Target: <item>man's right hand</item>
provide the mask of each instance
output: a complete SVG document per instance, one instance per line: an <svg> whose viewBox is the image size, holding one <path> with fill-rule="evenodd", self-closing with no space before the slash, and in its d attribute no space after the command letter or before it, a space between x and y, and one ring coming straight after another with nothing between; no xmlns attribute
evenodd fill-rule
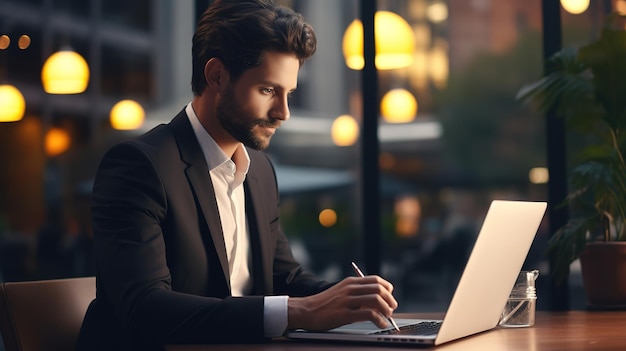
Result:
<svg viewBox="0 0 626 351"><path fill-rule="evenodd" d="M358 321L370 321L382 328L388 327L387 319L399 305L392 294L393 288L392 284L378 276L371 275L363 277L348 277L326 290L318 294L306 297L294 298L290 297L288 301L288 329L304 329L314 331L320 331L327 330Z"/></svg>

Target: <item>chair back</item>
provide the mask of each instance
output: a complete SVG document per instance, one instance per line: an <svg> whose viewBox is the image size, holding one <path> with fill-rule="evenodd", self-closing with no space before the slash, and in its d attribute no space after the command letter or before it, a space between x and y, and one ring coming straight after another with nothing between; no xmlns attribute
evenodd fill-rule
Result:
<svg viewBox="0 0 626 351"><path fill-rule="evenodd" d="M0 283L0 331L7 351L74 350L85 313L90 303L96 296L96 290L95 277L76 278L19 282L8 282Z"/></svg>

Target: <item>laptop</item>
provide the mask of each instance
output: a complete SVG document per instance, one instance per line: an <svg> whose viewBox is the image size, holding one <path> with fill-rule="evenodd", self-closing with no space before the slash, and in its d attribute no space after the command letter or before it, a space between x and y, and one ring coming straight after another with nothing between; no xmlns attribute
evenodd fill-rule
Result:
<svg viewBox="0 0 626 351"><path fill-rule="evenodd" d="M400 328L400 333L392 327L388 329L380 329L369 321L350 324L324 332L313 332L300 329L287 331L285 337L292 339L375 343L382 344L406 344L430 346L437 345L492 329L498 325L501 313L522 267L541 222L547 207L547 202L493 200L489 208L443 320L394 319Z"/></svg>

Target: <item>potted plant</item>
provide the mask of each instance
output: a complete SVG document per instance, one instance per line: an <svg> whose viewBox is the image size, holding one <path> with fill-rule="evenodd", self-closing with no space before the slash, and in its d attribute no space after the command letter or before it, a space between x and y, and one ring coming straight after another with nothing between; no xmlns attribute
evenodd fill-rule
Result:
<svg viewBox="0 0 626 351"><path fill-rule="evenodd" d="M569 206L570 220L549 239L548 252L554 254L553 272L557 280L562 282L566 276L571 263L580 257L581 268L588 306L592 308L626 308L626 165L624 157L626 152L626 46L625 15L613 12L607 18L598 39L588 45L578 48L566 48L555 54L549 61L546 75L539 80L523 87L518 93L518 98L545 112L549 110L564 118L569 135L579 138L573 145L578 150L576 164L570 174L568 195L560 206Z"/></svg>

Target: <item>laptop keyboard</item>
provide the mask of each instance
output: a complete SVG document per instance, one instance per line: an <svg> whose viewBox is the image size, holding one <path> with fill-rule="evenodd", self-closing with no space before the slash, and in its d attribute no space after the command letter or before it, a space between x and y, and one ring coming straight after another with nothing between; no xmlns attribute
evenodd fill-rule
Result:
<svg viewBox="0 0 626 351"><path fill-rule="evenodd" d="M429 335L436 334L439 330L441 323L440 321L426 321L418 323L402 326L399 331L394 329L383 330L373 333L375 335Z"/></svg>

